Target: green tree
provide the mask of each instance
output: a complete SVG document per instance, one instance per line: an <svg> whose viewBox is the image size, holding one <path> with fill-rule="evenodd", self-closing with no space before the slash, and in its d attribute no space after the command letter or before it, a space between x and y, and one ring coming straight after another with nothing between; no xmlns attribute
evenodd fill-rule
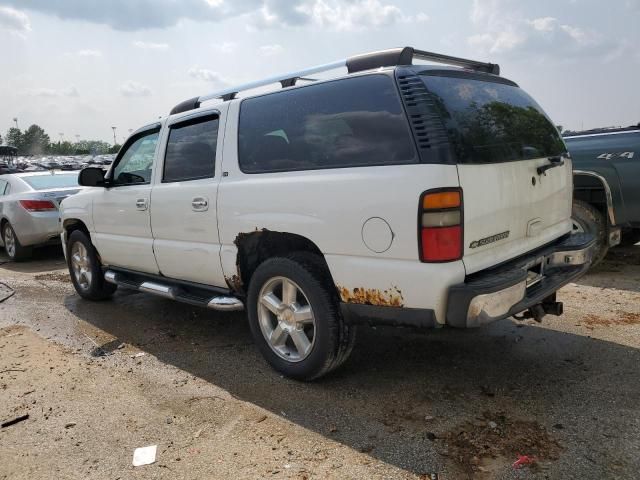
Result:
<svg viewBox="0 0 640 480"><path fill-rule="evenodd" d="M50 144L50 138L40 126L33 124L23 133L22 144L23 153L34 155L46 153Z"/></svg>
<svg viewBox="0 0 640 480"><path fill-rule="evenodd" d="M122 145L116 144L109 148L108 153L111 154L117 154L119 151Z"/></svg>
<svg viewBox="0 0 640 480"><path fill-rule="evenodd" d="M1 135L0 136L0 145L2 145L3 141L3 139Z"/></svg>
<svg viewBox="0 0 640 480"><path fill-rule="evenodd" d="M23 136L22 132L17 128L13 127L7 132L6 139L7 145L15 147L18 149L19 153L25 153L22 152L23 148Z"/></svg>

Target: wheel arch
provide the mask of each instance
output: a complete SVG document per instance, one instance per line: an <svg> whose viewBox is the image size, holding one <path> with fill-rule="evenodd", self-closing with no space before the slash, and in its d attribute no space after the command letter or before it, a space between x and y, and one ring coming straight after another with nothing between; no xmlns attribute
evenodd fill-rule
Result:
<svg viewBox="0 0 640 480"><path fill-rule="evenodd" d="M605 177L595 172L582 170L573 170L574 184L574 198L590 204L600 209L607 219L609 226L616 225L616 217L613 204L613 196L611 187Z"/></svg>
<svg viewBox="0 0 640 480"><path fill-rule="evenodd" d="M73 231L79 230L85 233L91 240L91 236L88 228L84 222L79 219L70 218L63 221L63 230L65 237L65 243L68 241L69 237Z"/></svg>
<svg viewBox="0 0 640 480"><path fill-rule="evenodd" d="M328 265L320 249L313 241L306 237L298 234L263 229L247 233L239 233L233 241L237 248L236 265L236 274L226 278L227 283L231 289L237 293L246 294L249 283L253 274L259 265L269 258L288 255L294 252L307 252L318 255L326 267L327 273L331 275Z"/></svg>

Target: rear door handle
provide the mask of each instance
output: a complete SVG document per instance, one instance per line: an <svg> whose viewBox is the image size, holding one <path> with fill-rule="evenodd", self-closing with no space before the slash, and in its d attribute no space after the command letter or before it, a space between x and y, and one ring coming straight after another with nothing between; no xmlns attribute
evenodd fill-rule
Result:
<svg viewBox="0 0 640 480"><path fill-rule="evenodd" d="M136 200L136 206L137 210L141 210L142 211L146 210L148 206L148 202L146 198L140 198Z"/></svg>
<svg viewBox="0 0 640 480"><path fill-rule="evenodd" d="M208 204L209 206L208 198L204 197L196 197L192 199L192 203L191 203L193 211L204 211L208 210Z"/></svg>

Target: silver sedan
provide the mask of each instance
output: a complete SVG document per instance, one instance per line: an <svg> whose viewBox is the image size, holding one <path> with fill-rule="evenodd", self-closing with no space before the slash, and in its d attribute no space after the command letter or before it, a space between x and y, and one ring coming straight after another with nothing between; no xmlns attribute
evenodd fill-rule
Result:
<svg viewBox="0 0 640 480"><path fill-rule="evenodd" d="M60 242L59 208L61 201L65 198L80 191L82 187L78 185L78 171L54 172L39 172L4 174L0 176L0 245L4 245L7 256L12 260L17 261L28 258L31 253L32 247Z"/></svg>

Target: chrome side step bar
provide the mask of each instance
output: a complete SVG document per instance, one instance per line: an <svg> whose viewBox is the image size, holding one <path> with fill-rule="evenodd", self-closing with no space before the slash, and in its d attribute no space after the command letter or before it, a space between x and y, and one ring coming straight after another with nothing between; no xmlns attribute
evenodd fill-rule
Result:
<svg viewBox="0 0 640 480"><path fill-rule="evenodd" d="M170 299L204 307L219 311L237 311L245 309L242 301L236 297L223 295L217 295L213 297L207 297L192 295L187 292L183 292L181 287L164 284L153 281L136 282L131 280L127 276L112 270L107 270L104 274L104 278L107 282L127 288L135 289L145 293L149 293Z"/></svg>

